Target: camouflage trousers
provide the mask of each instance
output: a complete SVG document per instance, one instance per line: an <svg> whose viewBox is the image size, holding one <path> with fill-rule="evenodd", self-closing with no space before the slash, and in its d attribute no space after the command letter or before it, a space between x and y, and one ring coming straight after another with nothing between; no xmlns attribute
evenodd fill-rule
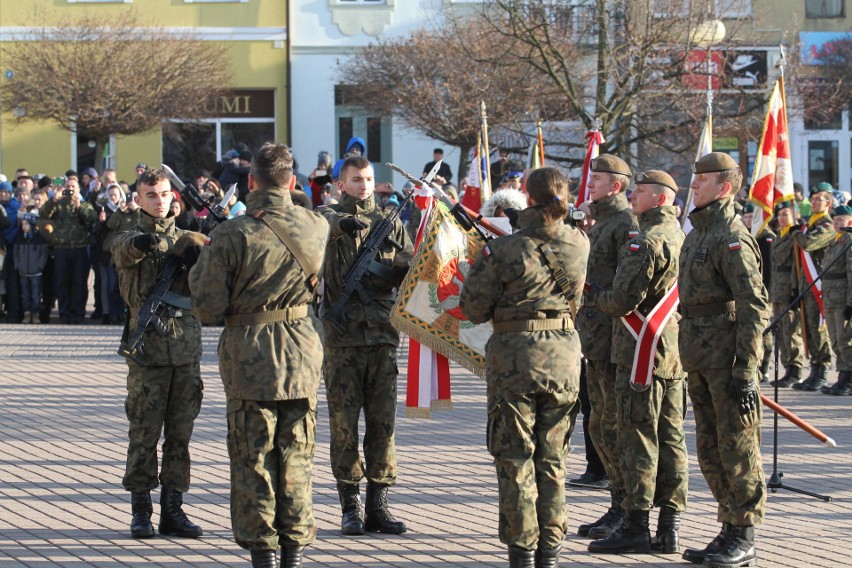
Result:
<svg viewBox="0 0 852 568"><path fill-rule="evenodd" d="M811 291L804 296L804 304L806 325L808 352L811 365L823 365L830 368L832 359L832 355L827 327L826 325L820 326L820 312L819 307Z"/></svg>
<svg viewBox="0 0 852 568"><path fill-rule="evenodd" d="M497 393L489 384L488 393L487 449L494 459L498 479L499 501L499 538L504 544L530 550L540 547L552 548L561 544L567 529L567 514L565 500L565 459L569 450L569 415L576 402L577 390L555 393L535 393L529 394Z"/></svg>
<svg viewBox="0 0 852 568"><path fill-rule="evenodd" d="M390 345L377 345L339 348L325 347L323 370L329 414L330 436L330 457L332 472L336 480L346 483L357 484L365 475L369 481L385 485L393 485L396 480L396 458L394 436L397 395L397 379L398 371L395 346ZM363 447L364 459L362 463L359 452L359 418L363 408L365 424Z"/></svg>
<svg viewBox="0 0 852 568"><path fill-rule="evenodd" d="M312 486L311 477L314 459L317 403L314 398L276 401L228 400L228 430L227 443L230 460L231 486L230 508L233 534L237 544L245 549L274 550L280 547L302 547L314 542L316 531L312 502Z"/></svg>
<svg viewBox="0 0 852 568"><path fill-rule="evenodd" d="M688 389L695 417L697 458L704 477L718 505L717 520L739 526L752 526L762 523L764 516L766 489L760 447L761 436L762 404L757 404L755 411L745 416L739 415L738 404L729 387L732 376L732 369L708 369L688 372Z"/></svg>
<svg viewBox="0 0 852 568"><path fill-rule="evenodd" d="M832 308L826 307L825 312L828 329L831 342L831 346L836 358L838 371L852 371L852 323L844 317L844 307Z"/></svg>
<svg viewBox="0 0 852 568"><path fill-rule="evenodd" d="M618 366L615 395L617 399L619 463L626 493L620 507L627 511L640 511L666 506L680 512L686 510L688 479L688 458L683 423L686 407L686 388L683 379L664 380L655 377L647 390L639 392L630 387L629 382L631 371L629 367Z"/></svg>
<svg viewBox="0 0 852 568"><path fill-rule="evenodd" d="M190 482L190 460L189 445L195 419L200 412L203 390L199 363L175 366L153 367L141 367L133 363L128 363L127 394L125 409L129 424L129 441L126 469L122 484L126 490L133 492L147 491L163 485L184 493L188 491ZM162 432L164 439L162 446L162 464L158 483L157 466L157 446Z"/></svg>
<svg viewBox="0 0 852 568"><path fill-rule="evenodd" d="M618 423L617 398L614 393L616 373L616 364L605 361L593 361L589 360L586 365L588 393L591 406L591 412L589 420L589 428L592 441L610 479L610 484L614 492L622 490L624 483L621 475L617 447Z"/></svg>
<svg viewBox="0 0 852 568"><path fill-rule="evenodd" d="M797 308L791 310L781 318L778 331L777 340L779 343L779 348L780 364L785 368L793 366L802 368L804 365L804 356L800 318L800 310ZM773 303L773 316L777 317L786 306L787 304Z"/></svg>

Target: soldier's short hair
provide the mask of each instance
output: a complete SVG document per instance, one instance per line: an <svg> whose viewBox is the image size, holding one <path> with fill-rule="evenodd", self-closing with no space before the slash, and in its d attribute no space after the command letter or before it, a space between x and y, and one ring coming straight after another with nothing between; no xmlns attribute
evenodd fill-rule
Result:
<svg viewBox="0 0 852 568"><path fill-rule="evenodd" d="M620 184L620 192L622 193L626 191L630 183L630 178L627 176L622 174L610 173L612 183L619 182Z"/></svg>
<svg viewBox="0 0 852 568"><path fill-rule="evenodd" d="M252 156L250 172L259 188L279 187L288 188L294 172L294 161L293 156L288 146L272 142L267 142Z"/></svg>
<svg viewBox="0 0 852 568"><path fill-rule="evenodd" d="M168 178L162 170L156 169L147 169L138 178L137 186L140 185L155 186L163 181L168 181Z"/></svg>
<svg viewBox="0 0 852 568"><path fill-rule="evenodd" d="M719 183L723 184L728 181L732 186L732 190L731 194L735 194L742 188L743 175L740 168L718 172L718 179Z"/></svg>
<svg viewBox="0 0 852 568"><path fill-rule="evenodd" d="M344 181L345 177L345 173L348 168L352 168L358 170L363 170L373 166L367 159L362 156L352 156L345 160L340 169L339 178Z"/></svg>

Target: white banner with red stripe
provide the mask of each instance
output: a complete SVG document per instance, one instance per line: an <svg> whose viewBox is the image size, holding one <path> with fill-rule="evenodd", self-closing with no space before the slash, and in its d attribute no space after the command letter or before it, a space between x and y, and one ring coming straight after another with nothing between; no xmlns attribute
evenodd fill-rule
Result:
<svg viewBox="0 0 852 568"><path fill-rule="evenodd" d="M590 175L591 160L599 156L599 146L605 142L601 132L597 130L591 130L585 135L588 140L587 150L584 162L581 182L577 191L578 193L575 205L577 208L583 203L589 200L589 193L588 186Z"/></svg>
<svg viewBox="0 0 852 568"><path fill-rule="evenodd" d="M799 249L802 269L807 284L811 284L815 279L819 272L810 253L801 249ZM819 326L822 327L825 323L824 309L822 295L822 280L817 280L815 284L810 289L816 301L820 311L820 315Z"/></svg>
<svg viewBox="0 0 852 568"><path fill-rule="evenodd" d="M667 323L674 313L679 303L679 297L677 285L675 283L649 313L647 317L643 317L637 310L620 319L637 341L630 380L630 384L633 389L639 391L644 391L650 386L653 375L655 355L660 338Z"/></svg>

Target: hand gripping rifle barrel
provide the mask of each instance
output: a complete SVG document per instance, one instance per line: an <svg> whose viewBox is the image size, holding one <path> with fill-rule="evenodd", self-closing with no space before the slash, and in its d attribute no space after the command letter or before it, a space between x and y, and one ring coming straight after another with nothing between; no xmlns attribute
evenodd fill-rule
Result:
<svg viewBox="0 0 852 568"><path fill-rule="evenodd" d="M368 273L372 276L388 279L392 278L390 269L375 260L380 250L387 245L393 246L397 251L402 250L403 246L392 238L391 234L396 220L413 196L415 192L411 191L403 195L403 200L395 211L381 219L376 225L362 244L358 252L356 259L344 277L341 292L330 306L326 306L321 312L321 319L331 324L341 332L345 331L348 319L346 315L346 305L353 293L357 293L364 304L369 303L373 299L363 285L362 280Z"/></svg>

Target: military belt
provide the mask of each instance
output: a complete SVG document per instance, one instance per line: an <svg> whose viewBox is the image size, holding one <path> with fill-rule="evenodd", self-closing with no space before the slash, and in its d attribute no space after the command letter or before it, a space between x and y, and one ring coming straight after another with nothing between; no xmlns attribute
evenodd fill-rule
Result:
<svg viewBox="0 0 852 568"><path fill-rule="evenodd" d="M236 327L281 322L293 322L297 320L308 316L309 310L309 304L294 306L273 310L250 313L225 315L225 327Z"/></svg>
<svg viewBox="0 0 852 568"><path fill-rule="evenodd" d="M522 332L528 332L552 330L573 330L574 327L572 318L561 318L557 319L538 319L502 321L493 323L493 333Z"/></svg>
<svg viewBox="0 0 852 568"><path fill-rule="evenodd" d="M680 305L680 311L684 318L693 318L735 312L736 304L732 301L726 302L719 302L704 304L700 304L692 306Z"/></svg>

